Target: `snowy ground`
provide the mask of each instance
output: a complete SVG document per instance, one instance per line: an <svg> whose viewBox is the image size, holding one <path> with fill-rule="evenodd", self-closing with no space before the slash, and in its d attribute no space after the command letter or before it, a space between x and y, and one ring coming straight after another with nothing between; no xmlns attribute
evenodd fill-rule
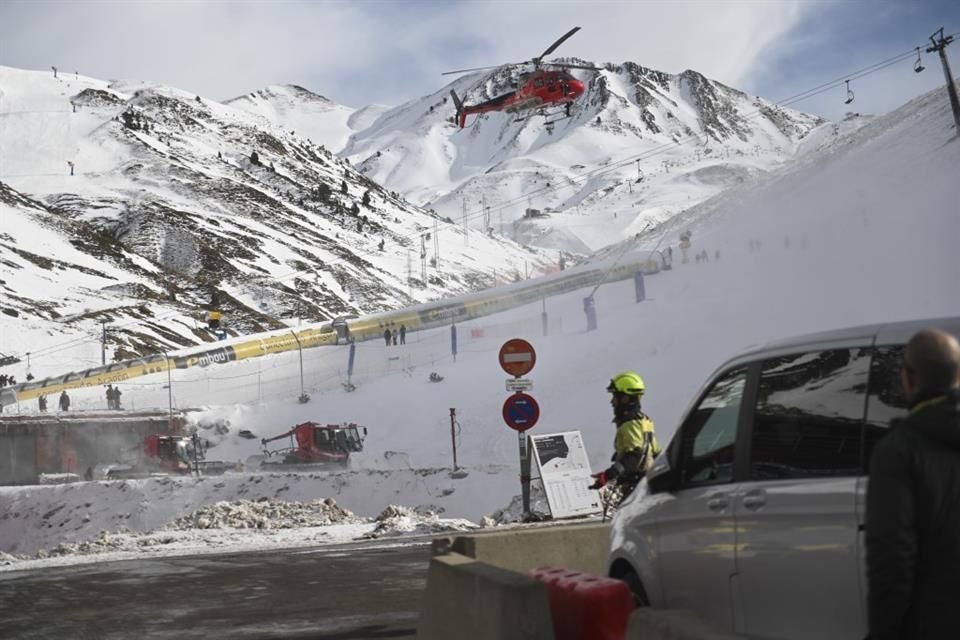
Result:
<svg viewBox="0 0 960 640"><path fill-rule="evenodd" d="M370 519L392 503L442 512L443 517L477 520L509 504L519 488L515 433L503 426L499 412L506 395L496 356L504 337L528 337L538 350L533 392L542 409L535 434L581 429L594 469L607 464L613 434L604 387L612 374L625 368L639 371L648 384L644 407L656 422L660 439L666 443L693 395L714 368L745 347L781 337L853 324L960 315L960 298L954 295L960 259L957 253L960 149L944 92L934 92L807 155L794 166L750 190L732 192L683 214L668 230L661 246L673 245L675 269L647 279L647 301L636 305L630 281L603 286L596 294L600 330L585 333L581 299L588 291L548 299L549 336L541 336L539 304L458 326L461 344L455 363L450 352L450 331L439 329L408 336L406 347L359 344L352 394L343 389L348 354L343 348L319 349L305 357L304 383L313 400L299 405L299 362L295 353L174 374L173 395L177 407L204 407L195 419L229 418L230 430L224 437L205 431L216 443L208 457L241 461L258 450L258 442L237 437L246 428L260 437L279 433L302 420L353 421L369 427L365 452L354 459L352 471L338 474L239 474L201 480L171 479L0 489L0 551L28 554L125 528L157 533L176 519L221 499L261 498L310 501L333 497L341 507ZM167 407L166 379L146 379L123 387L128 405ZM459 462L471 471L467 479L453 480L445 472L451 466L450 407L457 409ZM708 250L710 262L682 264L676 242L680 230L693 229L694 251ZM339 523L307 534L306 544L374 530L372 521L346 534ZM103 407L99 389L75 397L81 408ZM192 539L200 546L217 537L204 528ZM434 370L445 380L433 385L426 378Z"/></svg>

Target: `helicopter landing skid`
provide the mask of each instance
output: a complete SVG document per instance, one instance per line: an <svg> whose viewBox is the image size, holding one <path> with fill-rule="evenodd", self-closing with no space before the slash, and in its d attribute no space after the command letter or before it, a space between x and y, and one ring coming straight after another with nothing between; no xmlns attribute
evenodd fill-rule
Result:
<svg viewBox="0 0 960 640"><path fill-rule="evenodd" d="M550 127L559 122L570 119L571 116L567 115L561 115L558 117L551 115L545 114L544 117L547 118L555 118L551 120L545 120L544 123L545 126Z"/></svg>

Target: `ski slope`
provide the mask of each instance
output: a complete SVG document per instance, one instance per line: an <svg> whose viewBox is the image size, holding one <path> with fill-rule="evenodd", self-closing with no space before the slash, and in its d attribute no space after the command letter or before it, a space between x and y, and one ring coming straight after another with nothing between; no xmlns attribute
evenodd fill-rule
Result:
<svg viewBox="0 0 960 640"><path fill-rule="evenodd" d="M385 498L377 487L386 473L451 465L450 408L457 408L459 463L475 470L464 480L450 480L445 474L396 476L390 500L414 506L428 500L450 517L475 517L497 505L505 506L518 490L517 435L504 426L499 413L506 394L496 352L506 337L526 337L538 351L532 395L540 402L541 418L533 433L581 430L595 470L607 464L614 434L605 386L614 372L636 369L647 382L643 408L655 421L659 438L666 443L697 389L719 364L747 347L781 337L856 324L960 315L957 292L960 185L956 179L960 150L944 90L921 97L821 147L753 188L732 191L692 209L642 239L641 251L673 246L675 269L646 279L647 301L635 303L631 281L604 285L596 293L600 329L586 333L581 301L587 290L546 300L549 335L542 335L539 303L458 326L459 350L454 362L448 328L407 335L408 345L358 344L352 392L345 391L347 348L317 349L304 358L304 386L312 401L300 405L299 358L293 353L173 375L172 396L176 407L203 407L196 419L228 418L232 429L210 450L209 458L235 460L257 452L258 442L237 437L238 430L249 429L259 437L277 434L304 420L357 422L369 428L365 452L354 459L354 471L336 480L350 485L342 506L372 516ZM122 386L127 407L167 407L166 375ZM38 510L58 504L64 488L0 489L0 505L29 490ZM682 230L693 230L693 252L707 250L710 262L682 264L677 238ZM79 408L103 407L100 389L73 396ZM319 480L301 494L324 498L333 480ZM12 544L10 525L0 518L0 551ZM191 491L190 505L231 496ZM85 483L72 490L97 495L107 483ZM281 474L264 477L265 487L278 488L289 481ZM427 382L431 370L445 376L441 383Z"/></svg>

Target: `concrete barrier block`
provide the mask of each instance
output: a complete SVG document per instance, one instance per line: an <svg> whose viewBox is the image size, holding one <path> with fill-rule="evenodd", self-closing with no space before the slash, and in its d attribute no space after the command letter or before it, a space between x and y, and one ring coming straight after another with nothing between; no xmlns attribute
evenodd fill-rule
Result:
<svg viewBox="0 0 960 640"><path fill-rule="evenodd" d="M417 640L453 640L459 638L475 640L551 640L554 636L546 588L543 584L531 578L454 553L432 557L428 573L427 586L417 628Z"/></svg>
<svg viewBox="0 0 960 640"><path fill-rule="evenodd" d="M606 556L609 544L610 523L593 523L477 533L472 535L455 537L450 548L455 552L488 564L520 573L526 573L532 569L549 566L559 566L602 576L607 576Z"/></svg>
<svg viewBox="0 0 960 640"><path fill-rule="evenodd" d="M646 608L642 608L634 611L631 616L626 635L626 640L737 640L735 635L717 631L711 628L692 612L680 610L658 610Z"/></svg>

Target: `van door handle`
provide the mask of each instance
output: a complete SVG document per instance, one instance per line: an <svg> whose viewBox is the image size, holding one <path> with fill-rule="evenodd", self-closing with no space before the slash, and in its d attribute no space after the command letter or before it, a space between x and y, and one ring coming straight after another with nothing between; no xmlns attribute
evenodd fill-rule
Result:
<svg viewBox="0 0 960 640"><path fill-rule="evenodd" d="M712 511L721 511L727 508L729 504L729 499L727 494L720 493L722 494L715 494L709 497L706 503L708 508Z"/></svg>
<svg viewBox="0 0 960 640"><path fill-rule="evenodd" d="M766 495L764 489L757 489L747 492L743 497L742 502L744 507L748 509L758 509L766 504Z"/></svg>

